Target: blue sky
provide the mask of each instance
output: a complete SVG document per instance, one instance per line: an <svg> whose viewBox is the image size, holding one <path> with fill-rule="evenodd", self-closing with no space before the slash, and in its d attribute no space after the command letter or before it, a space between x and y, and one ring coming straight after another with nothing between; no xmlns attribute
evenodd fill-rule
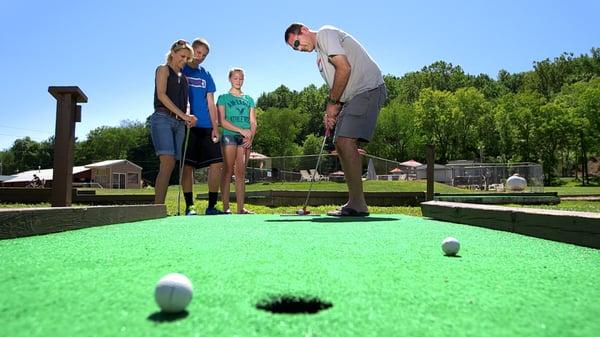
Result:
<svg viewBox="0 0 600 337"><path fill-rule="evenodd" d="M314 29L326 24L335 25L353 35L364 45L386 74L402 75L441 60L460 66L469 74L485 73L495 78L500 69L516 72L531 70L533 61L559 56L563 52L588 53L592 47L600 47L600 1L525 1L454 1L432 0L410 1L264 1L215 1L161 2L116 0L37 1L3 1L0 5L0 56L3 66L0 84L0 149L8 149L16 139L28 136L37 141L45 140L55 132L55 100L46 92L50 85L77 85L87 94L89 102L83 105L82 120L76 127L76 136L84 140L89 131L103 125L116 126L124 119L143 121L152 111L155 66L164 62L164 57L171 43L180 37L190 41L199 36L206 37L213 47L204 65L215 78L218 94L228 90L227 70L238 65L246 70L245 92L256 99L261 93L271 91L283 84L296 91L312 83L320 86L323 82L316 68L314 54L292 52L283 42L283 32L291 22L299 21Z"/></svg>

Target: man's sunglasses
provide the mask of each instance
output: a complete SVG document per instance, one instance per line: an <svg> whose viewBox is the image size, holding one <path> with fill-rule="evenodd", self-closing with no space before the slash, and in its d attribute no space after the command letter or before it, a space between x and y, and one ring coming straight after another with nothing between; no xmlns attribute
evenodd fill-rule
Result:
<svg viewBox="0 0 600 337"><path fill-rule="evenodd" d="M298 48L300 44L300 42L297 38L296 40L294 40L293 44L294 48Z"/></svg>

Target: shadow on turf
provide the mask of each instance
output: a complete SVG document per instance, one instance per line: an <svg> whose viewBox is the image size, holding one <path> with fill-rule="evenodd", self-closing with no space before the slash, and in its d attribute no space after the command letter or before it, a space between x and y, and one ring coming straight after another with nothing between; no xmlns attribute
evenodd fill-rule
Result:
<svg viewBox="0 0 600 337"><path fill-rule="evenodd" d="M341 217L333 217L329 216L325 217L315 216L295 216L285 217L284 219L272 220L265 220L265 222L304 222L308 221L322 223L330 223L353 222L370 222L393 221L397 221L401 219L397 218L371 217L353 217L349 216Z"/></svg>
<svg viewBox="0 0 600 337"><path fill-rule="evenodd" d="M172 322L186 318L189 314L189 312L188 311L184 311L177 313L166 313L161 311L157 311L148 316L147 319L154 322L159 323Z"/></svg>

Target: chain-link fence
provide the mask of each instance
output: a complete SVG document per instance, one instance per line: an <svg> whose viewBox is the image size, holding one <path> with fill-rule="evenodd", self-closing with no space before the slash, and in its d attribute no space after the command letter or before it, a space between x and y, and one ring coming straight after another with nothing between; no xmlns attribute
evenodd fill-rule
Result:
<svg viewBox="0 0 600 337"><path fill-rule="evenodd" d="M527 183L526 191L533 192L543 192L544 184L543 186L544 177L542 165L535 163L526 162L522 163L495 163L451 162L445 166L449 170L451 179L451 185L457 187L481 190L495 190L501 192L506 190L506 182L508 178L516 174L526 179Z"/></svg>
<svg viewBox="0 0 600 337"><path fill-rule="evenodd" d="M534 192L543 192L543 184L544 178L542 166L536 163L477 163L470 161L455 161L445 165L435 164L434 173L434 181L465 189L496 191L506 191L506 180L516 173L527 180L527 191ZM319 155L311 155L272 157L250 158L247 165L246 178L248 183L273 182L298 182L315 180L319 181L326 180L339 182L344 181L344 175L337 155L328 153L322 155L319 167L315 170ZM426 171L427 165L414 161L399 162L362 153L361 156L363 177L370 180L385 180L390 181L403 180L426 179ZM196 177L197 181L206 181L206 175L205 170L196 170Z"/></svg>
<svg viewBox="0 0 600 337"><path fill-rule="evenodd" d="M313 173L316 180L344 181L343 172L337 155L333 154L323 154L318 168L316 168L319 155L286 156L280 157L272 157L256 159L250 159L248 163L247 174L246 178L251 182L292 182L309 181L313 179ZM373 179L382 179L387 180L389 175L394 178L388 180L397 180L403 176L399 173L390 172L399 167L400 163L398 162L365 154L361 154L361 158L363 165L363 177Z"/></svg>

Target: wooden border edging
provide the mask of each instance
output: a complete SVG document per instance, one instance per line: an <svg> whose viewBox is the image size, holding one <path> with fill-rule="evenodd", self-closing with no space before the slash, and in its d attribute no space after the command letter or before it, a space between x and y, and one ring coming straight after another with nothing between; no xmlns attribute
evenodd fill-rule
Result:
<svg viewBox="0 0 600 337"><path fill-rule="evenodd" d="M514 233L594 248L600 248L600 213L521 208L463 203L436 201L421 202L422 215L437 220L466 224L498 230L508 231Z"/></svg>
<svg viewBox="0 0 600 337"><path fill-rule="evenodd" d="M130 204L154 204L154 194L103 194L99 195L95 193L95 190L80 190L72 188L72 203L92 205L107 205ZM5 203L34 203L51 202L52 189L48 188L33 188L11 187L0 187L0 202Z"/></svg>
<svg viewBox="0 0 600 337"><path fill-rule="evenodd" d="M162 218L167 216L166 207L163 203L155 205L130 205L108 206L74 207L32 208L8 209L0 209L0 239L6 239L37 235L46 234L98 226L144 220Z"/></svg>

